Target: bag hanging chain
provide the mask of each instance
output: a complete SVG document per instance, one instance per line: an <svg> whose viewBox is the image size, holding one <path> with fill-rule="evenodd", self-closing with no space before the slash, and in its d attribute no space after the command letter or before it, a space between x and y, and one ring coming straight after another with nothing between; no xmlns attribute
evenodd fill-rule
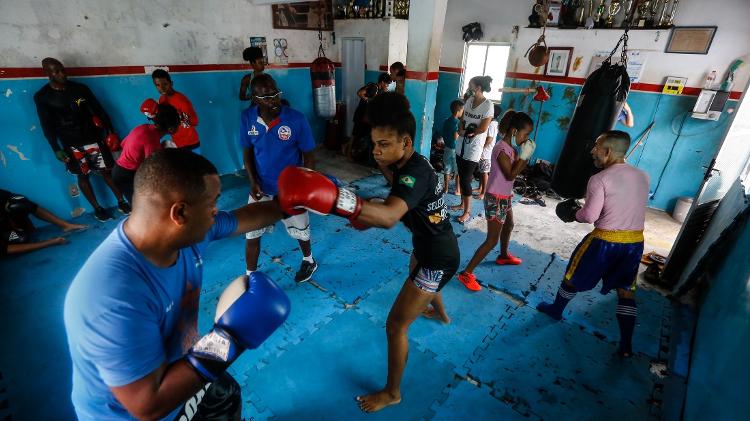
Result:
<svg viewBox="0 0 750 421"><path fill-rule="evenodd" d="M325 53L323 45L323 41L322 29L319 28L318 35L319 42L318 55L319 59L321 57L325 57Z"/></svg>

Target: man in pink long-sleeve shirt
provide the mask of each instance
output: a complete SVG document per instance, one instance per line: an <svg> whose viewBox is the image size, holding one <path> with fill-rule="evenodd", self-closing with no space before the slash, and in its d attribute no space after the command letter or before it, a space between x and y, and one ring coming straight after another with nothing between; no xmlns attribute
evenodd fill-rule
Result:
<svg viewBox="0 0 750 421"><path fill-rule="evenodd" d="M627 164L624 158L630 144L630 135L621 131L608 131L598 138L591 152L596 167L603 170L591 177L588 182L585 205L579 209L575 207L567 209L568 217L560 216L566 222L575 221L594 224L595 229L583 239L575 249L553 303L541 303L536 308L557 320L561 319L564 308L577 292L591 290L602 280L601 294L606 294L612 289L617 289L618 299L616 315L620 329L620 345L618 353L623 356L630 356L632 352L631 344L637 311L634 295L639 264L643 251L643 231L645 219L645 210L649 192L649 179L646 173Z"/></svg>

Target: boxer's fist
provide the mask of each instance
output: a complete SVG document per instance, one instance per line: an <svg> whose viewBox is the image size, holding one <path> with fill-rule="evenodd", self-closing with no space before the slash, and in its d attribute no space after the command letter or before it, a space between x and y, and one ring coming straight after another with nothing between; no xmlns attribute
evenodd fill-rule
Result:
<svg viewBox="0 0 750 421"><path fill-rule="evenodd" d="M529 138L520 146L520 150L519 157L522 160L528 161L534 153L536 146L535 142Z"/></svg>
<svg viewBox="0 0 750 421"><path fill-rule="evenodd" d="M158 104L154 99L148 98L141 104L140 110L147 118L152 119L155 117Z"/></svg>
<svg viewBox="0 0 750 421"><path fill-rule="evenodd" d="M110 133L105 137L105 142L110 151L114 152L119 150L121 149L121 145L119 137L114 133Z"/></svg>
<svg viewBox="0 0 750 421"><path fill-rule="evenodd" d="M98 116L94 115L93 117L92 115L92 121L95 127L102 129L105 128L105 127L102 121Z"/></svg>
<svg viewBox="0 0 750 421"><path fill-rule="evenodd" d="M476 130L478 127L475 123L471 123L465 127L465 137L470 138L474 137L475 135Z"/></svg>
<svg viewBox="0 0 750 421"><path fill-rule="evenodd" d="M261 272L254 272L251 276L240 276L228 286L222 294L216 309L215 325L211 332L199 340L188 352L187 360L203 378L212 382L246 349L254 349L261 345L288 317L291 305L288 296L269 278Z"/></svg>
<svg viewBox="0 0 750 421"><path fill-rule="evenodd" d="M303 208L324 215L333 214L353 220L358 217L362 206L362 200L349 190L338 188L333 181L324 175L315 171L304 168L291 166L284 169L279 176L278 185L278 198L282 211L289 214L294 214L296 210Z"/></svg>
<svg viewBox="0 0 750 421"><path fill-rule="evenodd" d="M576 221L576 212L582 208L575 199L568 199L557 204L555 211L557 215L562 221L567 223Z"/></svg>

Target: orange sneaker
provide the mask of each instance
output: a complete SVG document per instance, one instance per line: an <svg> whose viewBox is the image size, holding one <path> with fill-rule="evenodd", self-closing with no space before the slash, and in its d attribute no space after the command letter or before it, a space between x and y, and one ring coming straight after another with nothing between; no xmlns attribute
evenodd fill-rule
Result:
<svg viewBox="0 0 750 421"><path fill-rule="evenodd" d="M479 291L482 289L481 285L477 282L475 274L470 273L462 272L457 275L460 282L468 289L472 291Z"/></svg>
<svg viewBox="0 0 750 421"><path fill-rule="evenodd" d="M518 258L514 256L510 253L508 253L507 257L504 257L500 255L496 258L495 263L499 265L519 265L522 263L522 259Z"/></svg>

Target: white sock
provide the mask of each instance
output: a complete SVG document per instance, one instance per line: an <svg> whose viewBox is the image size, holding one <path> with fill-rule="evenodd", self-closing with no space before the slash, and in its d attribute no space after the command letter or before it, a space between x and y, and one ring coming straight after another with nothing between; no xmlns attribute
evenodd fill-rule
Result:
<svg viewBox="0 0 750 421"><path fill-rule="evenodd" d="M308 256L303 256L303 261L306 261L310 263L314 263L314 258L313 260L312 254Z"/></svg>
<svg viewBox="0 0 750 421"><path fill-rule="evenodd" d="M252 270L246 270L246 275L249 277L254 271Z"/></svg>

